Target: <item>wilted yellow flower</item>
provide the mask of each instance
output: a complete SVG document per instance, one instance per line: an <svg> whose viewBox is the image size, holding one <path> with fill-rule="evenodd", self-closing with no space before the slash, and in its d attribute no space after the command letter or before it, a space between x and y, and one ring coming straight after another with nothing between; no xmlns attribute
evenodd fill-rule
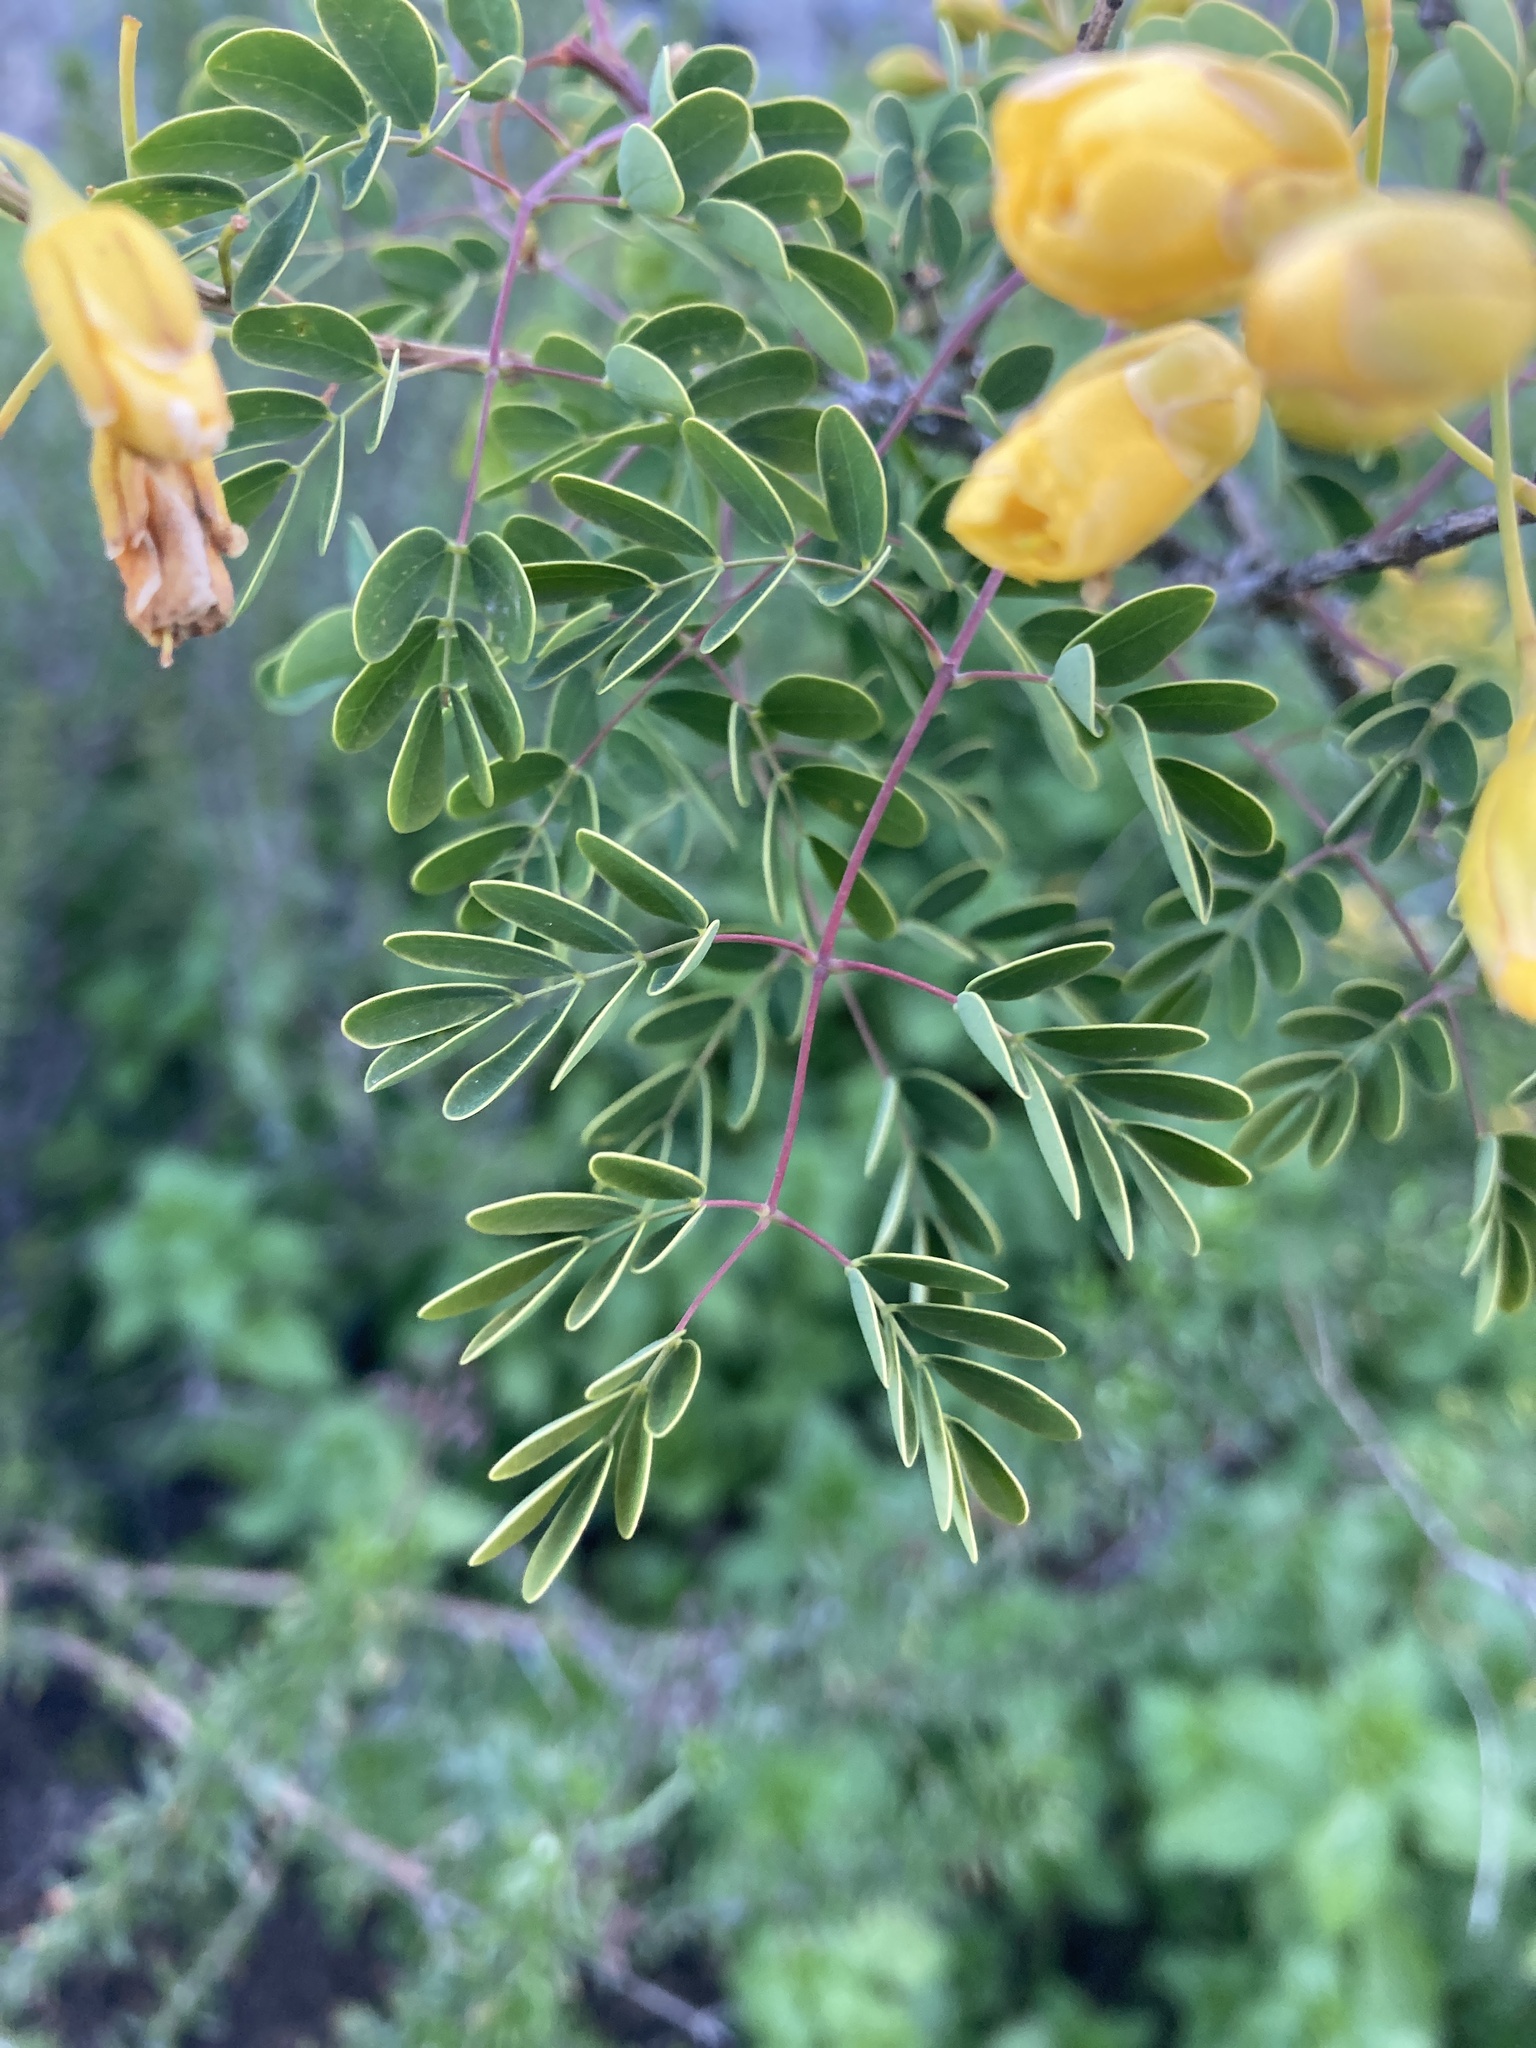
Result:
<svg viewBox="0 0 1536 2048"><path fill-rule="evenodd" d="M1243 304L1247 352L1264 376L1277 418L1289 434L1310 444L1333 449L1369 449L1400 441L1439 414L1485 392L1518 366L1536 340L1536 245L1511 213L1488 200L1462 195L1416 194L1374 197L1285 238L1256 270Z"/></svg>
<svg viewBox="0 0 1536 2048"><path fill-rule="evenodd" d="M1474 812L1458 871L1457 898L1463 926L1490 990L1501 1006L1528 1021L1536 1022L1536 715L1527 715L1515 722L1505 757L1488 779Z"/></svg>
<svg viewBox="0 0 1536 2048"><path fill-rule="evenodd" d="M933 12L936 19L947 22L962 43L969 43L981 36L996 33L1015 25L999 0L933 0Z"/></svg>
<svg viewBox="0 0 1536 2048"><path fill-rule="evenodd" d="M1261 413L1261 386L1246 358L1213 328L1189 321L1098 350L1073 368L978 461L950 504L946 523L951 534L978 559L1027 582L1074 581L1122 564L1164 531L1252 444Z"/></svg>
<svg viewBox="0 0 1536 2048"><path fill-rule="evenodd" d="M1138 325L1216 311L1235 304L1256 257L1276 234L1355 195L1358 177L1350 135L1330 100L1298 78L1274 66L1191 48L1164 46L1128 55L1068 57L1043 65L999 99L993 119L997 177L992 218L1003 247L1029 281L1081 312Z"/></svg>
<svg viewBox="0 0 1536 2048"><path fill-rule="evenodd" d="M921 46L908 44L890 47L876 54L866 67L866 78L877 90L893 92L909 97L924 97L943 90L948 82L945 71L934 54Z"/></svg>
<svg viewBox="0 0 1536 2048"><path fill-rule="evenodd" d="M232 423L228 402L193 284L164 236L134 210L117 204L87 205L34 149L0 138L0 149L17 163L28 185L31 207L21 261L40 325L94 435L90 472L107 550L124 577L126 616L167 661L183 639L218 630L230 617L234 597L221 557L241 553L246 535L230 521L210 457L223 447Z"/></svg>

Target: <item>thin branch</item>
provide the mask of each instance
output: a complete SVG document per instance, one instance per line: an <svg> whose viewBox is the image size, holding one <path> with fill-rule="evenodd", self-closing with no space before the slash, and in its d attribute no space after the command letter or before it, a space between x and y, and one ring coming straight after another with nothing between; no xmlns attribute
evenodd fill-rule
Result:
<svg viewBox="0 0 1536 2048"><path fill-rule="evenodd" d="M1299 1344L1310 1359L1320 1386L1381 1477L1396 1496L1446 1569L1510 1602L1536 1618L1536 1568L1520 1566L1464 1542L1450 1518L1410 1470L1365 1397L1359 1392L1341 1365L1320 1309L1313 1308L1311 1337L1303 1330L1296 1305L1290 1309Z"/></svg>
<svg viewBox="0 0 1536 2048"><path fill-rule="evenodd" d="M1124 0L1096 0L1088 21L1078 30L1077 49L1084 51L1098 51L1105 48L1117 22Z"/></svg>
<svg viewBox="0 0 1536 2048"><path fill-rule="evenodd" d="M1304 594L1367 571L1410 566L1426 558L1460 548L1498 531L1497 506L1490 505L1449 513L1422 525L1401 530L1380 530L1287 565L1265 565L1220 579L1217 594L1223 603L1279 609ZM1529 524L1535 515L1521 508L1520 522Z"/></svg>
<svg viewBox="0 0 1536 2048"><path fill-rule="evenodd" d="M385 1887L405 1897L436 1922L461 1913L464 1904L437 1889L429 1867L419 1858L393 1848L328 1807L295 1780L235 1755L223 1744L218 1754L254 1806L300 1830L312 1831ZM11 1630L12 1647L81 1677L108 1702L117 1706L177 1753L188 1751L198 1738L198 1724L189 1709L130 1661L78 1634L52 1627L24 1623Z"/></svg>
<svg viewBox="0 0 1536 2048"><path fill-rule="evenodd" d="M1024 285L1025 279L1015 271L1011 271L940 341L930 368L902 402L876 444L878 452L883 455L904 430L955 358L962 353L1000 307Z"/></svg>

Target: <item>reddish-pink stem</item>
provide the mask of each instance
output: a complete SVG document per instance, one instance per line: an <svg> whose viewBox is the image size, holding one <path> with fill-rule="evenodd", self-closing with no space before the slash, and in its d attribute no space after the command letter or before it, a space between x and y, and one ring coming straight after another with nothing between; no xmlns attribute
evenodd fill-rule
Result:
<svg viewBox="0 0 1536 2048"><path fill-rule="evenodd" d="M1036 684L1047 683L1050 679L1047 675L1037 672L997 670L966 670L956 680L963 686L979 681L994 680L1005 680Z"/></svg>
<svg viewBox="0 0 1536 2048"><path fill-rule="evenodd" d="M513 289L533 215L548 196L566 176L619 139L631 123L625 122L611 127L567 155L526 188L520 200L513 225L509 254L490 327L484 385L463 509L457 539L461 547L467 542L474 515L493 399L500 372L502 346L509 316Z"/></svg>
<svg viewBox="0 0 1536 2048"><path fill-rule="evenodd" d="M503 193L515 199L519 196L517 187L497 174L442 146L435 146L432 153L439 158L456 166L472 177L494 187Z"/></svg>
<svg viewBox="0 0 1536 2048"><path fill-rule="evenodd" d="M933 635L910 605L879 578L872 578L869 587L897 610L923 641L932 659L937 663L942 657L942 652Z"/></svg>
<svg viewBox="0 0 1536 2048"><path fill-rule="evenodd" d="M777 1208L794 1147L804 1104L811 1050L822 993L833 968L836 938L854 886L895 790L956 677L966 652L1004 580L1001 570L992 570L985 581L889 767L855 841L822 932L815 959L785 1130L768 1199L769 1210Z"/></svg>
<svg viewBox="0 0 1536 2048"><path fill-rule="evenodd" d="M761 1205L745 1204L759 1210L759 1219L737 1244L706 1281L675 1325L675 1333L680 1335L686 1331L693 1317L743 1254L769 1227L769 1218L761 1212Z"/></svg>
<svg viewBox="0 0 1536 2048"><path fill-rule="evenodd" d="M877 452L884 454L910 422L952 361L980 331L997 311L1024 285L1025 279L1018 272L1012 272L963 318L940 344L930 368L908 396L877 443Z"/></svg>
<svg viewBox="0 0 1536 2048"><path fill-rule="evenodd" d="M846 958L835 958L830 965L831 974L869 974L896 982L937 998L948 1004L956 1002L955 994L925 980L877 963Z"/></svg>

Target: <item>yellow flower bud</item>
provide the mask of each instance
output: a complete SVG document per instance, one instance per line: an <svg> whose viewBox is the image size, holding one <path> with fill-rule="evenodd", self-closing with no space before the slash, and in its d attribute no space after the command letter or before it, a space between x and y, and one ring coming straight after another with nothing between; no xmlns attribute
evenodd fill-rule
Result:
<svg viewBox="0 0 1536 2048"><path fill-rule="evenodd" d="M973 556L1026 582L1081 580L1124 563L1174 523L1251 446L1261 415L1261 386L1246 358L1214 329L1191 321L1156 331L1097 351L1078 364L979 459L948 508L947 529Z"/></svg>
<svg viewBox="0 0 1536 2048"><path fill-rule="evenodd" d="M969 43L984 35L993 34L1013 26L1012 19L998 0L932 0L935 19L947 22L961 43Z"/></svg>
<svg viewBox="0 0 1536 2048"><path fill-rule="evenodd" d="M1513 727L1506 756L1489 777L1474 812L1458 871L1458 905L1464 929L1490 990L1501 1006L1528 1021L1536 1022L1536 715L1526 715Z"/></svg>
<svg viewBox="0 0 1536 2048"><path fill-rule="evenodd" d="M1045 64L998 100L993 122L997 177L992 218L1002 246L1030 282L1081 312L1136 325L1213 312L1235 304L1255 259L1276 234L1356 194L1358 178L1350 136L1332 103L1305 82L1275 66L1191 48L1164 46L1125 56L1068 57Z"/></svg>
<svg viewBox="0 0 1536 2048"><path fill-rule="evenodd" d="M889 91L913 98L924 97L945 89L949 80L935 54L920 46L910 44L890 47L880 52L867 64L865 76L878 91Z"/></svg>
<svg viewBox="0 0 1536 2048"><path fill-rule="evenodd" d="M1518 366L1536 340L1536 244L1509 212L1490 201L1462 195L1417 194L1371 199L1289 236L1259 265L1244 299L1245 347L1264 378L1278 420L1294 438L1329 449L1366 449L1386 446L1418 430L1436 415L1487 391Z"/></svg>
<svg viewBox="0 0 1536 2048"><path fill-rule="evenodd" d="M126 620L158 651L165 667L182 641L217 631L229 622L235 605L232 587L223 557L239 556L247 545L244 530L229 520L221 487L208 457L189 464L149 460L124 446L111 431L98 431L93 439L90 474L108 556L116 564L124 583Z"/></svg>

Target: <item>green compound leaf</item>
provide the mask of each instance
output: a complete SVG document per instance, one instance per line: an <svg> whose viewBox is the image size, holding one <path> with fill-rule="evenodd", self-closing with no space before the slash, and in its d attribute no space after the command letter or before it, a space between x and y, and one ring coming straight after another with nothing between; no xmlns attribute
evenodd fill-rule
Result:
<svg viewBox="0 0 1536 2048"><path fill-rule="evenodd" d="M237 314L256 304L282 275L298 249L311 223L321 186L317 175L311 174L304 178L286 207L268 223L255 240L237 274L230 303Z"/></svg>
<svg viewBox="0 0 1536 2048"><path fill-rule="evenodd" d="M772 282L789 283L791 274L783 243L767 213L739 200L714 197L699 203L694 218L701 236L710 247Z"/></svg>
<svg viewBox="0 0 1536 2048"><path fill-rule="evenodd" d="M527 575L516 555L499 535L483 531L470 540L467 555L471 586L486 619L487 637L514 665L526 662L531 654L536 624L535 602Z"/></svg>
<svg viewBox="0 0 1536 2048"><path fill-rule="evenodd" d="M706 1184L699 1176L677 1165L630 1153L604 1151L593 1154L588 1161L588 1171L599 1186L643 1200L697 1201L706 1193Z"/></svg>
<svg viewBox="0 0 1536 2048"><path fill-rule="evenodd" d="M593 1445L558 1470L522 1500L484 1540L468 1560L472 1567L488 1563L514 1544L519 1542L542 1522L579 1474L591 1468L604 1450L603 1445ZM606 1478L605 1461L601 1468Z"/></svg>
<svg viewBox="0 0 1536 2048"><path fill-rule="evenodd" d="M379 109L398 125L424 129L432 119L437 99L437 55L430 29L409 0L313 0L321 28L343 62Z"/></svg>
<svg viewBox="0 0 1536 2048"><path fill-rule="evenodd" d="M354 1044L369 1049L383 1048L446 1030L455 1030L489 1015L508 1001L505 989L492 985L473 986L461 983L423 985L369 998L350 1009L341 1020L341 1032Z"/></svg>
<svg viewBox="0 0 1536 2048"><path fill-rule="evenodd" d="M1274 819L1262 802L1230 779L1204 765L1172 757L1162 757L1157 762L1158 772L1180 813L1196 830L1222 850L1241 855L1264 854L1275 841Z"/></svg>
<svg viewBox="0 0 1536 2048"><path fill-rule="evenodd" d="M510 1298L543 1274L581 1240L567 1236L526 1251L494 1265L432 1298L417 1310L418 1320L434 1321L478 1311Z"/></svg>
<svg viewBox="0 0 1536 2048"><path fill-rule="evenodd" d="M792 346L761 350L725 364L699 378L689 391L696 413L710 419L729 422L754 415L794 408L816 388L817 376L814 360L806 351ZM740 429L736 438L750 451L772 461L783 449L776 444L753 446ZM805 415L809 426L810 461L805 465L780 461L778 466L815 468L814 437L818 414L812 411Z"/></svg>
<svg viewBox="0 0 1536 2048"><path fill-rule="evenodd" d="M771 221L785 226L834 213L847 195L842 170L827 156L804 150L788 150L742 169L720 186L716 198L721 201L737 201L759 211Z"/></svg>
<svg viewBox="0 0 1536 2048"><path fill-rule="evenodd" d="M882 942L894 936L899 926L898 914L886 893L866 870L861 869L852 883L847 902L848 913L861 930L874 940ZM847 865L846 857L839 850L815 835L807 835L809 847L829 886L836 892L841 886Z"/></svg>
<svg viewBox="0 0 1536 2048"><path fill-rule="evenodd" d="M523 26L517 0L447 0L446 12L450 29L475 65L481 71L507 57L521 55L523 47Z"/></svg>
<svg viewBox="0 0 1536 2048"><path fill-rule="evenodd" d="M125 204L161 228L175 227L216 214L237 211L246 203L242 187L226 179L183 173L131 178L96 188L91 195L91 204ZM242 444L232 437L225 452ZM230 393L231 402L241 394Z"/></svg>
<svg viewBox="0 0 1536 2048"><path fill-rule="evenodd" d="M1023 1488L1011 1470L987 1441L968 1424L957 1418L948 1418L948 1428L961 1472L983 1505L1001 1520L1012 1526L1022 1526L1029 1517L1029 1503ZM974 1549L973 1536L967 1549Z"/></svg>

